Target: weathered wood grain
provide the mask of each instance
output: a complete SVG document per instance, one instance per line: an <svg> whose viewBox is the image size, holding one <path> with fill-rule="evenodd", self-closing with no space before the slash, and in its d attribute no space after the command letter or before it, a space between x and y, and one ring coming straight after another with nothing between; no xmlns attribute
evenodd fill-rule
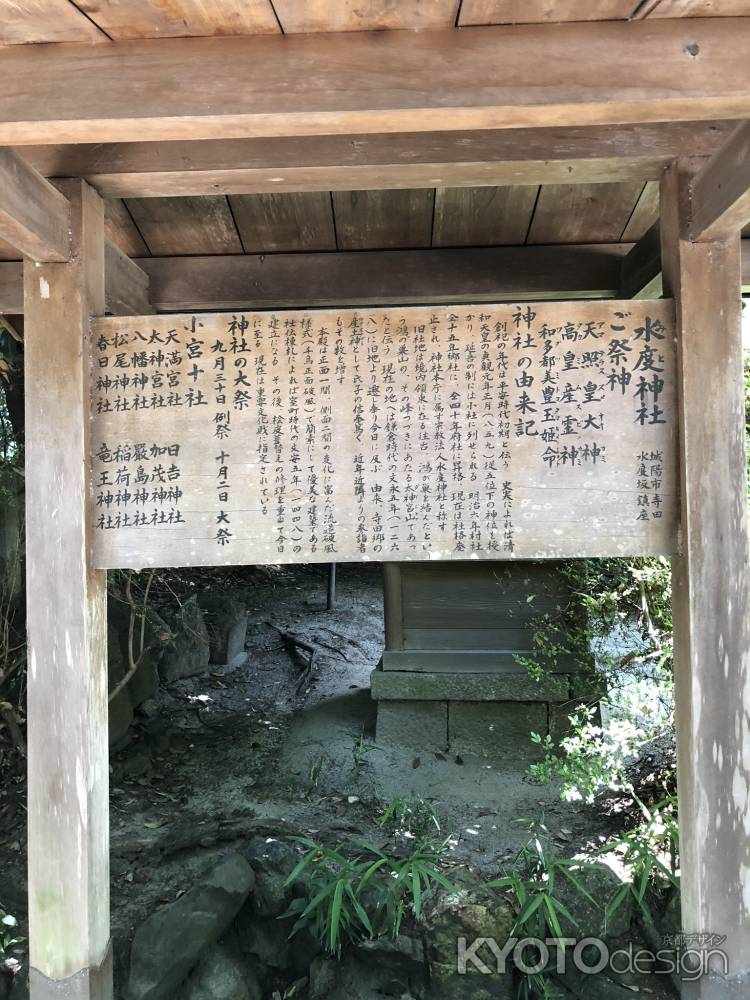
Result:
<svg viewBox="0 0 750 1000"><path fill-rule="evenodd" d="M626 226L621 235L621 240L625 242L637 241L641 239L652 225L657 222L659 215L659 182L655 180L646 182Z"/></svg>
<svg viewBox="0 0 750 1000"><path fill-rule="evenodd" d="M620 281L620 262L630 244L563 247L529 247L441 250L361 251L342 253L154 259L144 258L137 262L151 277L151 300L157 311L318 307L328 305L510 300L564 297L616 297Z"/></svg>
<svg viewBox="0 0 750 1000"><path fill-rule="evenodd" d="M662 188L662 251L665 291L675 296L677 315L681 503L680 550L673 564L674 654L681 865L682 929L687 933L723 933L731 981L724 982L719 957L712 962L718 981L702 978L696 997L743 996L750 981L750 883L747 828L750 807L750 555L748 545L743 402L741 377L742 357L739 238L696 244L685 239L689 221L688 196L689 175L677 166L667 171Z"/></svg>
<svg viewBox="0 0 750 1000"><path fill-rule="evenodd" d="M735 237L750 221L750 121L738 126L708 162L700 170L694 178L691 189L690 235L693 241L704 241L719 238Z"/></svg>
<svg viewBox="0 0 750 1000"><path fill-rule="evenodd" d="M90 315L104 312L104 245L102 200L81 181L68 183L64 190L70 202L74 257L66 264L25 264L26 525L27 615L29 646L28 695L28 827L30 955L32 996L62 995L67 986L70 995L105 1000L112 997L111 970L106 974L109 933L109 867L106 609L106 574L91 567L92 521L87 464L89 452L89 354L85 343Z"/></svg>
<svg viewBox="0 0 750 1000"><path fill-rule="evenodd" d="M521 245L525 242L538 192L537 186L513 186L509 187L490 187L438 188L435 193L435 206L432 239L433 246L464 246Z"/></svg>
<svg viewBox="0 0 750 1000"><path fill-rule="evenodd" d="M429 247L431 242L434 194L434 189L414 189L410 190L388 190L333 192L332 197L338 249L343 250L357 250Z"/></svg>
<svg viewBox="0 0 750 1000"><path fill-rule="evenodd" d="M331 198L328 192L305 192L301 193L281 193L233 196L229 199L232 213L246 253L268 253L336 250L336 238Z"/></svg>
<svg viewBox="0 0 750 1000"><path fill-rule="evenodd" d="M556 127L663 121L739 119L750 116L750 65L745 57L750 41L750 26L744 18L699 19L488 27L477 31L362 32L233 38L162 39L93 46L11 46L2 55L4 87L0 93L0 145L258 137L265 136L441 131L480 128Z"/></svg>
<svg viewBox="0 0 750 1000"><path fill-rule="evenodd" d="M564 4L551 0L463 0L459 20L460 26L524 23L557 23L565 21L604 20L626 20L638 5L638 0L569 0Z"/></svg>
<svg viewBox="0 0 750 1000"><path fill-rule="evenodd" d="M149 249L146 244L123 200L115 198L105 200L105 237L130 257L142 257L149 256Z"/></svg>
<svg viewBox="0 0 750 1000"><path fill-rule="evenodd" d="M16 44L41 43L81 42L91 43L107 42L108 38L68 0L3 0L0 22L0 46Z"/></svg>
<svg viewBox="0 0 750 1000"><path fill-rule="evenodd" d="M68 260L70 255L70 212L68 203L61 193L12 149L0 149L0 237L20 254L40 262L58 262Z"/></svg>
<svg viewBox="0 0 750 1000"><path fill-rule="evenodd" d="M670 553L675 547L675 472L671 302L641 303L547 303L530 306L479 305L363 311L191 315L97 320L92 330L93 467L97 565L107 567L350 560L499 559Z"/></svg>
<svg viewBox="0 0 750 1000"><path fill-rule="evenodd" d="M84 176L104 197L146 197L424 187L608 182L658 179L668 163L682 156L710 157L734 124L725 122L672 123L536 129L513 129L373 135L321 136L225 140L165 141L23 147L23 156L46 177Z"/></svg>
<svg viewBox="0 0 750 1000"><path fill-rule="evenodd" d="M280 29L269 0L155 0L76 0L76 5L113 40L148 38L279 33Z"/></svg>
<svg viewBox="0 0 750 1000"><path fill-rule="evenodd" d="M142 315L152 310L149 298L149 277L140 267L111 242L105 242L105 287L106 311L113 315Z"/></svg>
<svg viewBox="0 0 750 1000"><path fill-rule="evenodd" d="M274 0L274 7L285 33L330 32L408 29L453 28L459 5L458 0L337 0L336 4L327 0Z"/></svg>
<svg viewBox="0 0 750 1000"><path fill-rule="evenodd" d="M586 232L586 242L618 242L642 191L642 185L634 182L627 183L580 185L544 185L541 189L529 230L528 243L540 244L577 243L582 242L580 234Z"/></svg>
<svg viewBox="0 0 750 1000"><path fill-rule="evenodd" d="M192 254L224 254L241 253L243 248L226 198L222 196L202 196L186 198L128 199L127 207L151 253L157 256Z"/></svg>

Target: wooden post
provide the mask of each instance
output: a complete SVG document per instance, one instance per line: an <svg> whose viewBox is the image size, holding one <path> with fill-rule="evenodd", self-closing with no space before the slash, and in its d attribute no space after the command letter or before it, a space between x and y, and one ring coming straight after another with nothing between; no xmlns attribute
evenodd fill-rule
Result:
<svg viewBox="0 0 750 1000"><path fill-rule="evenodd" d="M688 173L677 163L667 170L661 189L662 256L665 293L676 298L680 411L681 549L673 564L676 708L682 887L682 919L684 932L724 935L729 975L725 975L719 954L710 961L713 973L686 987L684 995L702 999L748 997L750 986L750 618L742 374L739 232L732 238L697 244L688 241Z"/></svg>
<svg viewBox="0 0 750 1000"><path fill-rule="evenodd" d="M35 264L27 259L24 266L25 318L27 565L29 663L28 682L28 769L30 982L32 1000L112 1000L112 978L109 938L108 717L106 642L106 573L91 569L87 477L89 423L88 355L85 346L90 315L104 312L104 259L103 204L97 193L82 180L65 183L64 192L71 202L72 258L68 263Z"/></svg>

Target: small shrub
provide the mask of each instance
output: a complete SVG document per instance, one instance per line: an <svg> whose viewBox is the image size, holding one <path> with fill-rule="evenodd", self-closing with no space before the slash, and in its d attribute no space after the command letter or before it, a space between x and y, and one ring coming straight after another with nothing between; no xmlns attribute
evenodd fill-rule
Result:
<svg viewBox="0 0 750 1000"><path fill-rule="evenodd" d="M421 845L405 858L389 857L373 844L360 840L350 842L358 853L350 858L341 847L332 849L307 838L292 838L308 850L286 879L286 886L303 881L304 895L295 900L283 917L296 917L290 936L305 928L309 929L329 954L339 955L343 946L364 939L384 936L397 937L404 917L409 912L417 921L421 920L423 899L437 885L456 891L441 870L449 841Z"/></svg>

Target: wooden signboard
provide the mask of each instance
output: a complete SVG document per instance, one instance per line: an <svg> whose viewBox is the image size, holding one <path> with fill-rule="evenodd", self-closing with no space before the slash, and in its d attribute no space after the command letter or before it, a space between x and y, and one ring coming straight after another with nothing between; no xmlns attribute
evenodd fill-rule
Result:
<svg viewBox="0 0 750 1000"><path fill-rule="evenodd" d="M94 560L98 567L188 566L361 560L512 559L668 554L674 551L677 531L674 328L672 301L579 302L103 318L94 322L91 339L92 401L92 493Z"/></svg>

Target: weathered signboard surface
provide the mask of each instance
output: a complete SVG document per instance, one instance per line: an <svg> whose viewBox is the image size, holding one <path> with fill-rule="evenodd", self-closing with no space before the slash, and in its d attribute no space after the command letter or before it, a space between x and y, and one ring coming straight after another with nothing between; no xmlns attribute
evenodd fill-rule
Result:
<svg viewBox="0 0 750 1000"><path fill-rule="evenodd" d="M107 568L314 561L567 557L672 553L677 530L673 305L670 301L550 303L111 318L96 320L92 332L92 498L95 565Z"/></svg>

